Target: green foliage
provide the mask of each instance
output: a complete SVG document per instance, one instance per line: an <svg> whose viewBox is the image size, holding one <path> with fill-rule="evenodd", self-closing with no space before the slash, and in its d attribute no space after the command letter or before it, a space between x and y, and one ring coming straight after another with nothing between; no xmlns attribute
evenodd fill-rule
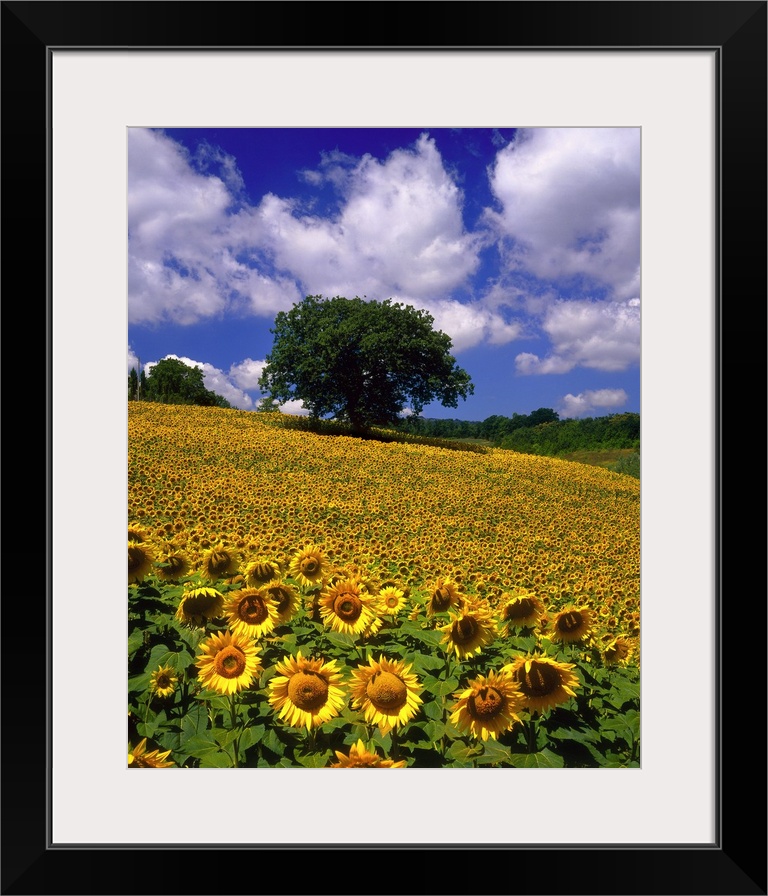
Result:
<svg viewBox="0 0 768 896"><path fill-rule="evenodd" d="M621 458L614 463L610 464L609 469L619 473L632 476L639 479L640 477L640 456L639 452L635 452L630 455Z"/></svg>
<svg viewBox="0 0 768 896"><path fill-rule="evenodd" d="M358 298L308 296L289 311L278 313L273 329L274 344L259 382L260 388L279 404L296 399L303 401L313 418L332 416L348 423L357 431L396 422L403 409L410 406L417 415L427 403L438 399L443 405L454 407L474 391L469 375L457 366L450 352L451 340L447 335L432 328L433 318L426 312L388 300L381 302Z"/></svg>
<svg viewBox="0 0 768 896"><path fill-rule="evenodd" d="M128 400L136 400L138 397L138 392L139 380L137 372L135 368L132 368L128 377Z"/></svg>
<svg viewBox="0 0 768 896"><path fill-rule="evenodd" d="M141 396L143 400L168 404L177 404L207 406L230 408L231 406L224 398L205 388L203 370L197 366L190 367L178 359L166 358L153 365L146 379L146 385L142 385ZM129 398L131 380L129 375Z"/></svg>
<svg viewBox="0 0 768 896"><path fill-rule="evenodd" d="M635 413L624 413L595 418L586 418L551 421L532 426L520 427L505 435L501 440L500 447L528 454L559 457L581 450L640 448L640 415Z"/></svg>

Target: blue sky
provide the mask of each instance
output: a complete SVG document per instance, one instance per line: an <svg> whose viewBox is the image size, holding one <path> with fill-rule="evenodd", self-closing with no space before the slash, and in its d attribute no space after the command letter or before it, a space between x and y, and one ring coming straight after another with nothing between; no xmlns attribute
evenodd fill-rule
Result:
<svg viewBox="0 0 768 896"><path fill-rule="evenodd" d="M451 336L455 360L473 378L474 394L451 409L434 402L423 409L424 416L476 420L552 407L564 419L640 410L640 128L539 128L525 129L265 128L128 129L128 370L172 356L202 368L206 386L242 409L254 409L261 395L256 383L272 345L274 316L309 294L390 299L429 311L436 327ZM283 410L300 414L296 402Z"/></svg>

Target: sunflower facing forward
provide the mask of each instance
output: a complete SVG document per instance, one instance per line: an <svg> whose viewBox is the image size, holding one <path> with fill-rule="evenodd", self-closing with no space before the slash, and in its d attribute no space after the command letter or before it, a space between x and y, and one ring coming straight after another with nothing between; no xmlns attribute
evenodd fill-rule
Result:
<svg viewBox="0 0 768 896"><path fill-rule="evenodd" d="M347 579L337 583L323 592L319 600L319 611L324 624L334 631L354 636L362 634L370 627L376 616L372 605L373 599L356 579Z"/></svg>
<svg viewBox="0 0 768 896"><path fill-rule="evenodd" d="M524 701L518 684L509 672L500 672L490 671L487 677L482 675L470 681L466 689L453 695L459 699L451 711L450 719L463 733L468 733L485 741L490 737L494 739L520 721L517 712L523 708Z"/></svg>
<svg viewBox="0 0 768 896"><path fill-rule="evenodd" d="M178 677L175 670L170 666L162 666L151 673L149 687L152 694L161 698L165 698L173 694L178 683Z"/></svg>
<svg viewBox="0 0 768 896"><path fill-rule="evenodd" d="M273 630L278 622L278 614L277 607L268 595L261 590L254 588L245 588L234 592L227 600L224 605L223 612L227 619L228 626L233 633L259 638Z"/></svg>
<svg viewBox="0 0 768 896"><path fill-rule="evenodd" d="M500 630L503 636L507 637L514 630L535 626L541 615L545 613L545 608L543 603L535 594L527 592L520 592L511 594L502 594L499 607L500 623Z"/></svg>
<svg viewBox="0 0 768 896"><path fill-rule="evenodd" d="M322 548L317 545L307 545L295 553L289 564L288 571L290 576L294 578L300 586L307 588L322 584L324 577L329 573L331 568L330 563Z"/></svg>
<svg viewBox="0 0 768 896"><path fill-rule="evenodd" d="M568 607L555 615L550 636L551 640L556 642L573 643L585 640L591 632L593 621L593 614L590 609L583 607Z"/></svg>
<svg viewBox="0 0 768 896"><path fill-rule="evenodd" d="M394 586L385 586L380 589L377 598L377 604L378 612L382 615L394 617L406 606L407 601L405 592L399 588Z"/></svg>
<svg viewBox="0 0 768 896"><path fill-rule="evenodd" d="M542 655L521 656L513 662L502 667L502 672L507 672L518 682L524 701L524 707L532 711L543 712L576 696L574 689L579 686L578 680L573 671L574 663L561 663Z"/></svg>
<svg viewBox="0 0 768 896"><path fill-rule="evenodd" d="M269 704L278 712L278 716L291 726L297 728L306 727L308 731L337 716L345 705L346 695L342 683L342 675L335 660L328 661L312 658L305 658L299 649L296 656L290 656L275 665L278 675L269 682Z"/></svg>
<svg viewBox="0 0 768 896"><path fill-rule="evenodd" d="M261 590L272 600L275 606L277 614L277 624L283 624L289 621L298 611L300 606L296 590L291 586L276 579L266 584Z"/></svg>
<svg viewBox="0 0 768 896"><path fill-rule="evenodd" d="M419 695L421 688L417 676L410 672L411 666L403 661L392 661L381 655L378 661L372 659L367 666L362 666L352 671L353 681L351 686L352 702L353 707L362 710L367 723L378 725L381 733L385 734L393 728L407 724L419 711L422 701Z"/></svg>
<svg viewBox="0 0 768 896"><path fill-rule="evenodd" d="M228 576L234 576L238 571L240 563L240 557L237 552L221 544L217 544L209 549L203 556L200 572L201 576L210 581L215 582Z"/></svg>
<svg viewBox="0 0 768 896"><path fill-rule="evenodd" d="M196 661L200 683L204 687L224 695L232 695L250 686L254 679L263 669L259 661L260 651L253 639L245 635L225 631L213 633L199 645L203 653Z"/></svg>
<svg viewBox="0 0 768 896"><path fill-rule="evenodd" d="M396 761L380 757L375 751L371 752L366 747L362 739L358 739L356 744L351 745L348 755L338 750L334 751L338 761L328 767L333 768L402 768L407 766L406 760Z"/></svg>
<svg viewBox="0 0 768 896"><path fill-rule="evenodd" d="M444 632L442 644L449 652L453 651L460 660L472 655L480 653L483 647L491 643L495 637L495 620L490 611L483 604L467 602L461 610L450 612L451 621L437 630Z"/></svg>

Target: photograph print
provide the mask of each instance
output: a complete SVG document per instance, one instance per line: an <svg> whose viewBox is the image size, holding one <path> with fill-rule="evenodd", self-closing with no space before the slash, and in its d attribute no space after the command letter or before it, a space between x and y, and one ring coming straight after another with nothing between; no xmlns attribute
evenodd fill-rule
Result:
<svg viewBox="0 0 768 896"><path fill-rule="evenodd" d="M640 769L640 469L641 131L640 127L127 128L128 769L267 768L452 768Z"/></svg>

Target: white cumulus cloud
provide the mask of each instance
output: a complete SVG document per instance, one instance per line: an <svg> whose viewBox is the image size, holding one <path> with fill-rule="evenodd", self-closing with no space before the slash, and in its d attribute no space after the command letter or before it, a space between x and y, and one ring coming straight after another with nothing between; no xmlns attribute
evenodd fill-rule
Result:
<svg viewBox="0 0 768 896"><path fill-rule="evenodd" d="M563 397L558 411L560 418L575 418L595 415L601 416L608 412L616 411L625 405L628 400L628 396L624 388L612 389L587 390L577 395L568 394Z"/></svg>

